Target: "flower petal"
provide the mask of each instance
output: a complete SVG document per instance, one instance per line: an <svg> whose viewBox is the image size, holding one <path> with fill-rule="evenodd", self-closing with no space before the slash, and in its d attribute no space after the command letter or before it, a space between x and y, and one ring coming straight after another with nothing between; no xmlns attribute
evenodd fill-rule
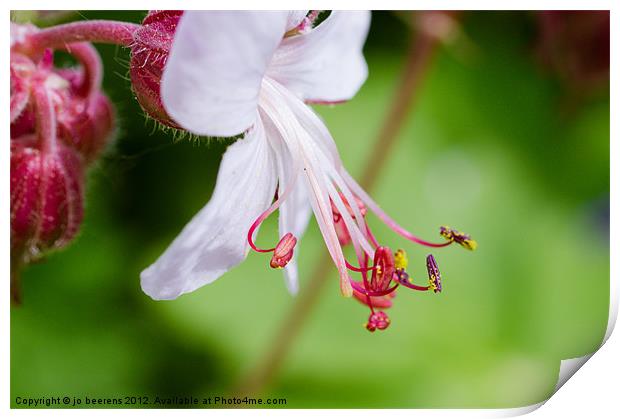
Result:
<svg viewBox="0 0 620 419"><path fill-rule="evenodd" d="M289 18L289 11L186 11L180 19L162 79L161 93L165 109L174 120L184 128L198 135L221 136L233 136L243 132L254 122L261 81L274 52L284 35Z"/></svg>
<svg viewBox="0 0 620 419"><path fill-rule="evenodd" d="M254 127L246 136L229 147L222 160L215 189L211 200L188 224L160 258L156 262L141 273L141 285L144 292L156 300L173 299L184 293L188 293L215 280L224 273L244 260L248 252L247 233L254 220L268 208L274 196L276 185L276 173L273 152L265 137L263 125L258 121Z"/></svg>
<svg viewBox="0 0 620 419"><path fill-rule="evenodd" d="M332 11L329 17L315 28L306 34L285 38L275 54L267 74L287 87L303 99L310 102L337 102L351 99L356 93L367 78L368 70L362 51L370 23L370 11Z"/></svg>
<svg viewBox="0 0 620 419"><path fill-rule="evenodd" d="M288 290L293 295L297 294L299 287L298 282L297 259L299 255L300 239L306 229L312 213L312 209L307 196L304 185L301 181L300 184L285 203L283 203L280 209L280 234L283 235L290 231L298 238L297 247L291 260L284 269L285 281Z"/></svg>
<svg viewBox="0 0 620 419"><path fill-rule="evenodd" d="M286 286L290 293L294 295L298 292L297 267L296 259L298 256L300 239L307 227L312 212L306 187L300 176L304 164L288 148L286 142L281 133L270 118L262 112L261 115L267 137L274 151L277 165L278 183L278 195L282 201L279 207L279 234L281 238L288 233L292 233L298 240L293 256L284 269L284 277Z"/></svg>
<svg viewBox="0 0 620 419"><path fill-rule="evenodd" d="M299 289L298 280L297 265L296 260L299 254L300 240L304 233L308 225L312 211L308 195L306 189L305 182L299 180L289 196L281 205L279 211L279 229L281 237L290 231L298 240L297 245L292 259L284 269L285 282L290 293L295 295ZM290 179L293 175L291 172L291 167L285 168L285 179Z"/></svg>

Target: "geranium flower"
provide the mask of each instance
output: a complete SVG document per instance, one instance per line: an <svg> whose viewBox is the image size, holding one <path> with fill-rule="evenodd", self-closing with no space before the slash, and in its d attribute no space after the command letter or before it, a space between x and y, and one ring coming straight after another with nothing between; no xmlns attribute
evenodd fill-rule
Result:
<svg viewBox="0 0 620 419"><path fill-rule="evenodd" d="M317 26L318 12L210 12L188 11L180 18L162 78L161 95L166 112L180 127L199 135L229 137L244 133L224 154L211 200L189 223L159 259L140 274L143 291L155 299L172 299L212 282L244 260L250 249L271 254L270 266L284 269L287 287L293 294L298 290L295 248L313 212L330 254L339 272L341 292L346 296L355 295L373 310L373 301L387 300L399 284L410 284L402 263L387 276L381 265L382 261L394 259L388 248L379 246L365 219L367 206L399 234L415 242L437 247L445 246L454 240L436 244L420 240L391 220L344 169L335 143L323 122L306 103L338 103L352 99L369 74L362 50L369 28L370 13L366 11L343 12L334 11ZM273 248L264 249L255 245L256 235L262 222L277 209L279 213L280 239ZM353 244L360 266L356 267L345 260L342 248L347 243ZM372 328L385 328L389 321L384 315L374 315ZM350 271L362 273L362 282L352 281ZM370 270L377 280L371 284L366 275ZM380 247L381 258L374 255ZM376 262L368 267L369 259Z"/></svg>

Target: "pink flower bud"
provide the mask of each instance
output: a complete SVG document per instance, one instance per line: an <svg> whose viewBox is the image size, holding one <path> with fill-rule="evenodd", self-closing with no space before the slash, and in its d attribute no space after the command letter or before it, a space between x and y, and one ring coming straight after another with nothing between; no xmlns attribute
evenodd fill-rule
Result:
<svg viewBox="0 0 620 419"><path fill-rule="evenodd" d="M98 75L101 71L98 57L80 57L86 61L90 58L89 63L92 68L75 69L71 68L55 69L50 61L50 68L43 64L44 58L36 65L26 56L12 51L11 56L11 138L18 138L22 136L35 134L35 110L31 99L31 89L37 85L44 84L49 93L53 98L59 138L82 155L85 163L90 163L98 156L115 132L115 115L113 107L108 98L100 90L100 80ZM81 55L95 54L94 50L81 46L81 48L73 47L75 53L80 50Z"/></svg>
<svg viewBox="0 0 620 419"><path fill-rule="evenodd" d="M19 118L26 108L30 95L30 78L35 71L35 67L31 60L20 54L11 54L10 67L10 116L11 124Z"/></svg>
<svg viewBox="0 0 620 419"><path fill-rule="evenodd" d="M113 107L101 90L102 67L97 51L88 43L75 43L63 47L80 62L80 66L59 69L54 66L53 50L48 48L42 52L28 48L28 34L36 33L36 28L28 27L20 32L18 26L14 26L17 41L11 51L10 69L11 87L11 157L10 170L11 192L11 259L19 265L38 259L46 251L59 249L67 245L78 232L83 216L83 188L85 166L94 160L110 138L115 126Z"/></svg>
<svg viewBox="0 0 620 419"><path fill-rule="evenodd" d="M131 47L130 74L133 89L138 101L147 114L162 124L175 128L180 128L165 111L160 94L160 85L163 72L172 43L176 28L183 11L151 11L145 18L141 27L134 32L134 42Z"/></svg>
<svg viewBox="0 0 620 419"><path fill-rule="evenodd" d="M74 98L67 103L58 115L59 136L66 142L82 154L86 162L90 162L96 158L112 136L115 126L114 112L111 104L106 96L97 92L85 99Z"/></svg>
<svg viewBox="0 0 620 419"><path fill-rule="evenodd" d="M62 248L73 238L79 229L83 215L83 172L80 159L76 152L59 143L53 151L45 152L35 147L37 141L35 137L28 139L11 140L10 186L11 190L11 251L22 255L22 259L27 262L37 258L46 250Z"/></svg>

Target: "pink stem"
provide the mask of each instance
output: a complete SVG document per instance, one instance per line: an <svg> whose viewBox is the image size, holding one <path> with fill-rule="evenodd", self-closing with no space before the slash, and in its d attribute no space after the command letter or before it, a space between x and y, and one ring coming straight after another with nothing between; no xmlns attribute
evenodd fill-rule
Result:
<svg viewBox="0 0 620 419"><path fill-rule="evenodd" d="M89 20L58 25L35 32L28 36L26 43L28 47L35 51L41 51L46 48L62 48L71 43L80 42L91 42L115 44L128 47L134 42L133 34L141 25L126 22L103 20Z"/></svg>
<svg viewBox="0 0 620 419"><path fill-rule="evenodd" d="M74 56L82 65L84 72L84 78L82 86L79 89L79 94L84 97L88 97L91 93L99 90L101 86L103 75L101 58L94 47L90 44L86 42L81 42L79 43L73 43L66 46L67 52Z"/></svg>
<svg viewBox="0 0 620 419"><path fill-rule="evenodd" d="M45 87L41 85L36 85L33 90L33 96L34 102L36 123L37 127L38 139L41 143L43 152L48 153L54 152L56 145L56 121L53 103Z"/></svg>

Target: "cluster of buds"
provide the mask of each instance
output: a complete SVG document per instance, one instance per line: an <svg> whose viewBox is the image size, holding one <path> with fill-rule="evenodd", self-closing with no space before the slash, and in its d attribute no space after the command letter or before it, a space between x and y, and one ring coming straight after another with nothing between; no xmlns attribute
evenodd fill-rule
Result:
<svg viewBox="0 0 620 419"><path fill-rule="evenodd" d="M47 251L62 248L74 238L80 227L83 216L84 172L95 161L112 136L115 125L114 111L110 102L101 90L102 69L99 55L89 43L68 43L63 49L78 61L79 67L59 68L54 65L53 49L48 48L36 49L29 41L39 31L35 27L14 25L11 29L10 74L10 115L11 153L10 173L11 191L11 257L13 264L20 265L37 260Z"/></svg>
<svg viewBox="0 0 620 419"><path fill-rule="evenodd" d="M182 11L153 11L148 14L142 25L123 22L96 20L68 23L40 29L32 25L11 24L10 74L11 160L11 243L12 281L16 282L20 266L37 260L50 251L62 248L72 241L78 232L83 219L84 179L87 168L98 158L115 131L115 117L113 107L101 88L103 70L100 57L90 42L110 43L128 48L131 52L130 75L135 96L147 114L164 125L175 128L180 128L165 112L160 97L160 81L172 42L172 38ZM60 68L54 64L54 50L61 50L71 55L78 62L79 66ZM287 256L274 256L273 265L283 264Z"/></svg>

